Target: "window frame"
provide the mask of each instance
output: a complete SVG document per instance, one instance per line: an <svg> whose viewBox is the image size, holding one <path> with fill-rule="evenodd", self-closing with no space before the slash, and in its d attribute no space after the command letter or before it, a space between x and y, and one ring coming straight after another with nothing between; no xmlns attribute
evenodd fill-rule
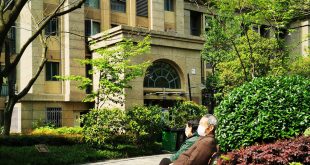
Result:
<svg viewBox="0 0 310 165"><path fill-rule="evenodd" d="M142 17L148 17L148 9L149 3L148 5L148 0L136 0L136 15ZM146 11L142 9L145 9L146 6Z"/></svg>
<svg viewBox="0 0 310 165"><path fill-rule="evenodd" d="M90 1L95 1L93 0L86 0L85 2L85 6L88 7L98 9L100 9L100 2L101 4L100 0L96 0L96 3L90 3ZM92 5L92 4L96 4L97 5Z"/></svg>
<svg viewBox="0 0 310 165"><path fill-rule="evenodd" d="M62 108L60 107L47 107L45 112L46 114L46 124L52 124L56 127L61 127L62 125Z"/></svg>
<svg viewBox="0 0 310 165"><path fill-rule="evenodd" d="M174 12L174 8L175 4L174 6L174 0L164 0L164 10L167 11Z"/></svg>
<svg viewBox="0 0 310 165"><path fill-rule="evenodd" d="M110 8L112 12L116 12L125 13L127 12L127 1L125 0L110 0ZM119 10L122 6L123 10Z"/></svg>
<svg viewBox="0 0 310 165"><path fill-rule="evenodd" d="M58 36L59 27L59 23L58 18L52 18L46 25L44 29L45 33L45 36ZM56 22L55 23L55 24L52 23Z"/></svg>
<svg viewBox="0 0 310 165"><path fill-rule="evenodd" d="M49 62L46 62L45 67L45 80L48 81L59 81L58 79L53 76L61 75L60 74L60 62L51 61L47 61ZM55 67L57 69L56 72L58 73L54 73L55 69L54 71ZM57 67L53 66L57 64Z"/></svg>
<svg viewBox="0 0 310 165"><path fill-rule="evenodd" d="M200 36L202 33L202 20L203 14L200 12L191 10L190 13L190 34L194 36ZM194 25L198 27L196 27L192 26ZM198 16L199 14L199 18ZM196 19L193 19L194 18Z"/></svg>
<svg viewBox="0 0 310 165"><path fill-rule="evenodd" d="M147 73L144 78L143 87L146 88L162 88L177 89L181 89L181 78L176 68L174 67L170 64L166 62L162 61L156 61L147 69ZM163 80L167 82L169 84L165 84L168 86L158 86L158 84L162 84L163 83L159 80Z"/></svg>
<svg viewBox="0 0 310 165"><path fill-rule="evenodd" d="M87 19L84 21L85 31L85 36L91 36L97 34L101 32L101 23L98 21L96 21L92 19ZM94 24L98 24L100 26L98 27L99 29L98 33L94 33ZM87 22L89 22L90 26L91 27L87 27L89 26ZM88 29L90 30L87 30Z"/></svg>

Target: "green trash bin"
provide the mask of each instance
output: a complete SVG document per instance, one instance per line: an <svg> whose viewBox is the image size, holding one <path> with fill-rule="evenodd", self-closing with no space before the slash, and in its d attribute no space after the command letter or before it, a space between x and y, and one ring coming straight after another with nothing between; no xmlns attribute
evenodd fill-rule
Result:
<svg viewBox="0 0 310 165"><path fill-rule="evenodd" d="M177 136L177 132L168 131L167 129L167 131L163 131L162 134L162 142L163 150L169 151L172 152L176 151L176 144Z"/></svg>

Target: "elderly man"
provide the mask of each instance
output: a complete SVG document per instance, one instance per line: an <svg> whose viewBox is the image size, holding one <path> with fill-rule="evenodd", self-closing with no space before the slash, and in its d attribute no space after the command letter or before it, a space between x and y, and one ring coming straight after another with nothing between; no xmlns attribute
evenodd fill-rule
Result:
<svg viewBox="0 0 310 165"><path fill-rule="evenodd" d="M173 164L174 165L204 165L208 164L213 153L217 152L216 144L214 136L215 132L215 129L217 125L217 121L216 117L210 114L207 114L201 118L197 131L200 136L200 138L186 151L182 153L179 157Z"/></svg>

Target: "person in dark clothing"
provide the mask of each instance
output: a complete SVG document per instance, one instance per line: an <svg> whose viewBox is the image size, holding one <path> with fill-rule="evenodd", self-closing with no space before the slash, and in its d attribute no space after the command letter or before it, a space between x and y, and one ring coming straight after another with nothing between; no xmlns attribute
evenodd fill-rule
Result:
<svg viewBox="0 0 310 165"><path fill-rule="evenodd" d="M192 146L199 138L199 136L197 132L196 131L198 127L199 124L197 120L191 120L187 122L185 130L185 134L187 138L187 140L182 144L180 148L175 154L171 155L170 160L169 158L165 158L161 160L160 165L168 165L174 161L178 159L179 155L184 152Z"/></svg>
<svg viewBox="0 0 310 165"><path fill-rule="evenodd" d="M177 160L172 163L169 164L171 165L208 165L213 154L217 152L217 148L215 138L214 138L216 126L217 126L217 121L216 117L210 114L207 114L201 118L197 131L200 136L198 140L186 151L181 154L178 158Z"/></svg>
<svg viewBox="0 0 310 165"><path fill-rule="evenodd" d="M209 164L209 162L212 156L217 150L216 142L214 137L215 135L215 130L217 125L217 121L216 117L210 114L207 114L201 118L197 131L200 136L200 138L186 151L182 153L176 161L171 164L176 165L205 165Z"/></svg>

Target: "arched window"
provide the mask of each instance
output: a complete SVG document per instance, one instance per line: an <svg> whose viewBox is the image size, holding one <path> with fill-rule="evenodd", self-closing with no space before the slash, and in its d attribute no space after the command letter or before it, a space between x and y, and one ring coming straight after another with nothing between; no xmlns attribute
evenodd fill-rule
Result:
<svg viewBox="0 0 310 165"><path fill-rule="evenodd" d="M144 82L144 87L151 88L163 88L180 89L181 87L180 78L176 70L169 64L164 62L158 61L159 62L154 62L147 70L146 77L145 75Z"/></svg>

